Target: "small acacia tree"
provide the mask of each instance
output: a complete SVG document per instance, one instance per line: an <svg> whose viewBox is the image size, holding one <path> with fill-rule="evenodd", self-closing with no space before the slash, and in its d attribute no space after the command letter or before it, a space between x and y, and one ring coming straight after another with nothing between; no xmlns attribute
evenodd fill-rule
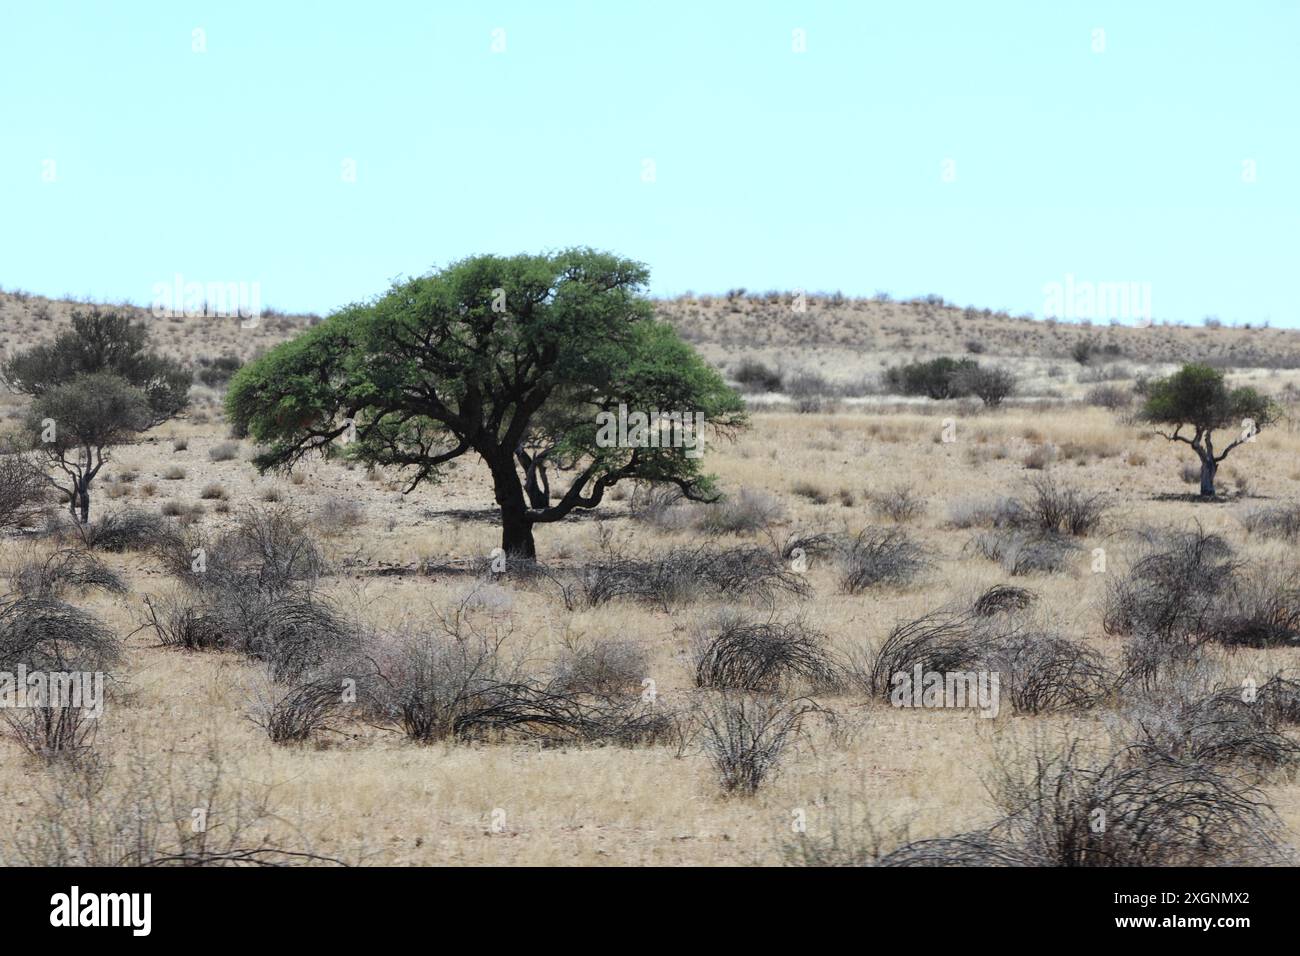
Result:
<svg viewBox="0 0 1300 956"><path fill-rule="evenodd" d="M365 463L402 468L411 476L406 491L438 478L443 465L472 451L486 464L501 517L503 548L510 555L535 558L534 527L599 505L608 489L624 479L673 484L692 500L714 500L713 480L701 470L702 433L693 425L703 417L710 436L732 434L745 424L742 399L666 324L655 320L643 293L649 272L639 263L583 248L549 255L469 258L427 276L400 283L374 302L350 306L241 370L232 381L226 404L233 425L268 448L254 460L260 469L289 468L305 457L339 449ZM611 444L610 416L656 415L686 416L691 425L620 429ZM552 490L552 475L567 474L567 488Z"/></svg>
<svg viewBox="0 0 1300 956"><path fill-rule="evenodd" d="M109 448L132 440L152 424L152 413L145 394L114 375L102 372L78 377L67 383L45 391L34 400L28 412L26 427L31 445L60 474L50 478L52 484L67 495L71 514L83 523L88 522L91 484L107 460Z"/></svg>
<svg viewBox="0 0 1300 956"><path fill-rule="evenodd" d="M1200 494L1204 497L1215 497L1215 478L1218 466L1231 451L1277 420L1278 410L1274 403L1249 386L1229 390L1220 371L1203 364L1188 364L1176 373L1150 383L1141 416L1146 421L1167 427L1156 431L1165 439L1189 444L1201 462ZM1235 437L1216 454L1213 436L1215 430L1230 430Z"/></svg>
<svg viewBox="0 0 1300 956"><path fill-rule="evenodd" d="M0 368L0 376L11 389L34 397L24 424L29 447L59 474L47 477L52 484L67 495L71 513L82 522L89 520L90 486L108 459L108 450L175 416L187 406L192 376L181 364L147 350L148 334L145 324L133 324L127 316L114 312L74 312L70 328L52 342L23 351Z"/></svg>

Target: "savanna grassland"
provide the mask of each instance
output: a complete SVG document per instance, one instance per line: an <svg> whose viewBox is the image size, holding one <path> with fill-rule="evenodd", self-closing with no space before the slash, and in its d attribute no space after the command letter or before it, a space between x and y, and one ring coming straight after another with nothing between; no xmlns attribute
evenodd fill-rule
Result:
<svg viewBox="0 0 1300 956"><path fill-rule="evenodd" d="M727 497L702 505L622 485L596 513L538 528L538 569L492 568L501 532L480 461L456 459L445 482L407 492L400 473L333 460L313 460L285 474L258 474L251 440L232 437L223 409L223 355L235 365L310 327L311 317L268 315L253 329L219 318L148 319L151 344L199 373L186 414L117 449L96 483L91 522L117 514L158 516L137 541L88 545L53 499L43 522L0 539L0 565L14 593L24 573L62 553L86 551L117 588L70 577L54 585L63 599L94 616L123 641L105 712L78 759L43 759L5 734L0 850L5 862L101 862L285 852L287 861L395 864L759 864L874 861L925 839L979 832L979 854L1046 854L1018 796L1036 757L1076 743L1074 786L1087 793L1107 755L1143 741L1147 751L1217 769L1209 782L1141 769L1198 801L1211 792L1237 808L1205 850L1170 836L1168 862L1276 862L1300 839L1300 785L1294 773L1300 693L1300 570L1294 558L1300 500L1300 439L1293 417L1266 429L1224 461L1217 500L1200 502L1184 471L1192 456L1136 418L1135 382L1204 360L1293 411L1300 365L1300 333L1273 329L1084 327L935 304L815 297L798 313L784 297L734 295L661 301L657 311L730 379L747 360L773 372L766 385L745 382L752 426L732 440L708 441L706 462ZM453 630L523 689L519 723L495 716L419 743L390 710L366 707L367 687L383 698L387 681L361 680L363 700L328 709L299 741L273 742L265 718L287 692L263 660L234 649L170 647L154 610L201 605L182 556L276 521L270 552L289 543L311 559L292 571L382 671L403 633ZM894 629L938 612L977 649L952 661L1005 674L999 714L893 707L871 674ZM1019 389L1000 406L889 394L884 369L944 354L1011 369ZM806 665L755 677L749 687L699 687L700 653L723 633L743 625L778 625L780 640L796 636ZM728 695L747 691L787 733L759 785L726 792L715 758ZM1159 595L1115 596L1150 555L1165 555L1195 605L1197 641L1171 649L1134 623ZM0 301L0 346L10 353L58 334L76 304L7 293ZM1265 686L1269 718L1186 705ZM721 551L762 571L715 575L690 562ZM1014 606L975 615L973 604L993 586L1015 587ZM1074 525L1040 513L1045 495L1088 512ZM585 695L580 718L550 712L559 689ZM26 398L2 395L0 428L17 426ZM1027 674L1051 686L1042 696L1010 693ZM195 809L210 821L196 841Z"/></svg>

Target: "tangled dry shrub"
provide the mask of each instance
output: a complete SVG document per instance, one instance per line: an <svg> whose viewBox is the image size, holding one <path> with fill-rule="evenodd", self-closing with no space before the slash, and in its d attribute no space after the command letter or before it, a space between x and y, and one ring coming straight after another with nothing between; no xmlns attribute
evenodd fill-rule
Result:
<svg viewBox="0 0 1300 956"><path fill-rule="evenodd" d="M972 610L940 610L895 627L872 658L857 655L849 672L854 682L872 697L889 701L900 674L910 678L919 665L922 673L959 674L982 671L998 675L998 694L1006 696L1015 711L1023 713L1056 712L1092 708L1110 695L1115 681L1101 655L1084 644L1064 638L1028 621L1013 620L1004 614L984 615Z"/></svg>
<svg viewBox="0 0 1300 956"><path fill-rule="evenodd" d="M1126 747L1112 753L1091 754L1073 737L1052 748L1037 747L1026 762L1002 766L992 788L995 801L1006 814L990 831L995 838L1016 848L1030 866L1183 866L1275 862L1284 855L1280 823L1258 789L1203 764L1144 747Z"/></svg>
<svg viewBox="0 0 1300 956"><path fill-rule="evenodd" d="M697 687L775 692L801 681L816 690L833 690L842 683L842 671L828 652L826 635L810 628L801 621L755 621L735 612L721 612L705 623L694 637L694 680Z"/></svg>
<svg viewBox="0 0 1300 956"><path fill-rule="evenodd" d="M121 644L114 632L93 616L59 600L39 597L20 597L14 600L0 602L0 667L12 671L20 662L30 670L50 671L64 669L106 671L120 659Z"/></svg>
<svg viewBox="0 0 1300 956"><path fill-rule="evenodd" d="M994 585L984 591L973 603L972 612L979 617L988 617L1027 609L1037 601L1038 597L1035 593L1027 589L1008 585Z"/></svg>
<svg viewBox="0 0 1300 956"><path fill-rule="evenodd" d="M566 687L525 674L519 662L509 660L503 650L515 630L508 616L478 611L466 597L440 614L434 622L417 623L381 636L375 648L378 683L375 697L380 716L397 724L408 737L423 744L444 740L490 740L508 737L543 743L609 743L626 746L664 742L673 737L675 714L638 694L604 693Z"/></svg>
<svg viewBox="0 0 1300 956"><path fill-rule="evenodd" d="M1147 534L1147 552L1135 562L1125 576L1113 578L1108 588L1103 624L1107 633L1116 635L1147 634L1200 634L1215 605L1228 590L1240 565L1228 543L1221 536L1207 532L1198 525L1194 530Z"/></svg>
<svg viewBox="0 0 1300 956"><path fill-rule="evenodd" d="M1084 709L1095 706L1109 695L1114 680L1101 654L1084 644L1039 630L1027 630L1000 636L988 651L984 665L988 670L1000 673L1000 692L1008 695L1015 712L1034 714Z"/></svg>
<svg viewBox="0 0 1300 956"><path fill-rule="evenodd" d="M857 594L872 587L884 584L901 585L908 583L932 563L926 551L912 538L901 530L864 529L846 545L840 554L841 570L841 588L847 594Z"/></svg>
<svg viewBox="0 0 1300 956"><path fill-rule="evenodd" d="M127 589L121 578L90 552L79 548L62 548L53 552L42 561L30 561L18 567L11 576L12 583L21 595L33 597L58 598L69 588L101 590L111 594L125 594Z"/></svg>
<svg viewBox="0 0 1300 956"><path fill-rule="evenodd" d="M779 500L766 492L746 488L742 488L734 495L729 495L716 503L703 505L697 509L696 528L710 535L738 534L749 534L765 530L782 516L784 509Z"/></svg>
<svg viewBox="0 0 1300 956"><path fill-rule="evenodd" d="M1049 473L1029 480L1030 494L1023 504L1024 519L1044 534L1066 534L1077 537L1087 536L1100 528L1110 507L1109 497L1104 493L1088 494L1077 488L1060 483Z"/></svg>
<svg viewBox="0 0 1300 956"><path fill-rule="evenodd" d="M806 719L815 714L830 714L809 698L783 699L777 696L723 690L701 708L700 721L706 753L716 773L722 791L728 794L749 795L754 793L778 771L783 757L800 733Z"/></svg>
<svg viewBox="0 0 1300 956"><path fill-rule="evenodd" d="M145 624L154 631L160 646L190 650L206 650L224 648L227 636L218 618L203 609L198 603L179 597L155 597L147 594L144 600L145 610Z"/></svg>
<svg viewBox="0 0 1300 956"><path fill-rule="evenodd" d="M988 560L997 561L1010 576L1062 573L1070 571L1080 547L1070 538L1056 533L993 530L976 534L965 547Z"/></svg>
<svg viewBox="0 0 1300 956"><path fill-rule="evenodd" d="M873 514L878 518L887 519L899 523L911 521L924 514L926 509L925 499L908 487L901 485L884 492L873 493L869 497Z"/></svg>
<svg viewBox="0 0 1300 956"><path fill-rule="evenodd" d="M1286 504L1274 506L1264 506L1247 510L1238 517L1242 525L1251 534L1267 539L1279 539L1289 541L1294 541L1300 538L1300 504Z"/></svg>
<svg viewBox="0 0 1300 956"><path fill-rule="evenodd" d="M157 513L129 508L107 513L96 521L84 526L79 525L75 528L87 548L117 553L132 551L166 554L175 548L179 540L180 532L175 522Z"/></svg>
<svg viewBox="0 0 1300 956"><path fill-rule="evenodd" d="M646 653L642 648L628 641L602 639L566 647L564 653L553 662L549 686L558 693L575 694L614 695L639 693L649 669Z"/></svg>
<svg viewBox="0 0 1300 956"><path fill-rule="evenodd" d="M1213 606L1204 622L1204 634L1207 639L1224 645L1260 648L1300 645L1300 575L1293 567L1243 566L1238 569L1220 602Z"/></svg>
<svg viewBox="0 0 1300 956"><path fill-rule="evenodd" d="M0 444L0 531L16 531L35 525L47 512L46 497L49 486L48 480L27 455L7 444Z"/></svg>
<svg viewBox="0 0 1300 956"><path fill-rule="evenodd" d="M895 627L876 653L868 668L857 668L857 680L872 697L889 700L895 674L912 674L918 664L924 672L946 673L979 669L994 645L994 636L981 627L978 619L971 615L946 611L937 611Z"/></svg>
<svg viewBox="0 0 1300 956"><path fill-rule="evenodd" d="M1135 745L1097 751L1084 746L1076 736L1068 735L1057 744L1036 743L1028 753L1000 759L988 789L1001 816L988 828L947 837L907 842L886 853L878 842L802 839L793 852L802 862L903 867L926 866L997 866L1086 867L1252 865L1286 863L1292 858L1280 820L1256 787L1212 768Z"/></svg>
<svg viewBox="0 0 1300 956"><path fill-rule="evenodd" d="M109 684L107 672L120 658L120 642L113 632L94 617L56 599L41 597L23 597L0 603L0 669L11 674L20 667L46 674L48 692L52 692L54 674L77 675L78 682L93 680L101 692ZM4 719L11 735L27 752L44 759L84 757L92 750L98 720L84 707L48 699L4 712Z"/></svg>
<svg viewBox="0 0 1300 956"><path fill-rule="evenodd" d="M1236 559L1229 545L1218 535L1208 534L1199 528L1189 532L1178 532L1155 538L1155 546L1132 566L1127 575L1113 581L1108 589L1104 626L1112 634L1167 637L1167 643L1178 637L1191 642L1212 641L1230 646L1268 647L1300 644L1300 575L1294 567L1249 565Z"/></svg>
<svg viewBox="0 0 1300 956"><path fill-rule="evenodd" d="M810 590L805 580L787 567L775 552L758 546L742 546L728 549L675 549L652 558L637 559L609 553L599 562L587 566L580 571L579 585L585 604L598 606L620 598L655 604L666 608L703 597L738 597L770 603L780 592L804 597Z"/></svg>
<svg viewBox="0 0 1300 956"><path fill-rule="evenodd" d="M1280 703L1285 691L1281 684L1264 685L1265 695L1238 687L1220 688L1207 693L1196 691L1197 680L1187 680L1178 685L1178 693L1131 696L1122 715L1135 746L1172 759L1216 767L1265 772L1294 765L1300 758L1300 746L1282 732Z"/></svg>
<svg viewBox="0 0 1300 956"><path fill-rule="evenodd" d="M348 701L349 691L356 688L332 672L302 675L288 683L276 679L274 672L268 670L267 677L255 695L249 715L250 720L265 731L272 742L280 743L303 742L315 734L329 729L348 703L356 703L355 699Z"/></svg>

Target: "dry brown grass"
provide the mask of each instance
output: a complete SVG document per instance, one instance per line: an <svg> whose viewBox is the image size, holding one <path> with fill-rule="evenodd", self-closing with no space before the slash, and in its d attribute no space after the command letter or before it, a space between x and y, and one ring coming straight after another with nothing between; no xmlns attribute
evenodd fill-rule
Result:
<svg viewBox="0 0 1300 956"><path fill-rule="evenodd" d="M148 554L102 555L131 589L126 596L90 592L68 598L130 638L96 745L109 765L126 765L137 754L202 754L210 739L220 740L226 787L250 792L270 786L280 823L267 823L272 840L344 859L396 864L770 864L782 861L797 818L814 837L866 804L883 818L906 821L912 838L961 832L990 822L982 781L999 747L1068 727L1097 740L1109 733L1104 709L1071 716L1026 716L902 710L844 688L815 695L839 720L810 722L775 774L750 798L724 797L701 747L540 746L510 741L419 746L371 721L349 720L301 745L276 745L246 716L263 676L260 666L234 654L160 649L140 626L143 595L171 594L179 587ZM1122 644L1100 628L1107 581L1136 552L1129 528L1203 525L1255 561L1290 562L1290 544L1247 532L1236 518L1254 499L1204 505L1182 498L1176 449L1096 406L1012 404L994 413L954 402L846 406L831 415L758 410L749 434L711 449L710 466L726 489L769 494L782 506L766 529L719 535L719 544L770 545L798 533L855 533L881 524L872 496L902 487L924 505L905 524L933 562L914 583L845 594L831 556L812 553L806 572L812 596L779 595L773 613L798 616L841 660L879 645L893 626L1007 581L1001 568L964 548L973 531L954 528L950 511L965 501L1024 494L1033 472L1022 463L1040 446L1058 449L1046 473L1114 501L1112 526L1084 538L1068 573L1015 579L1040 595L1032 613L1116 662ZM94 508L160 507L150 488L179 503L226 497L230 508L193 514L194 527L213 535L231 526L244 506L277 497L316 524L334 570L321 581L321 592L350 616L380 630L418 619L463 598L473 579L448 570L484 562L499 540L495 523L462 516L492 506L480 466L467 458L454 463L446 484L401 495L390 476L316 461L290 479L258 476L243 455L214 461L209 451L229 441L216 393L198 388L196 410L140 444L119 450L109 468L119 501L99 496ZM841 381L915 354L939 353L974 335L986 340L990 354L1016 357L1048 383L1047 365L1060 363L1075 330L1032 326L1007 318L875 303L838 305L809 343L752 301L704 306L683 300L665 306L711 357L729 363L748 334L764 359L826 367ZM664 707L686 707L694 695L690 640L700 623L729 603L709 600L659 607L628 602L568 611L547 587L508 579L493 585L491 604L514 625L511 653L538 673L576 648L610 640L635 647ZM541 561L560 570L595 561L610 543L642 555L708 543L695 521L659 527L630 518L627 498L606 505L602 521L572 521L538 529ZM1234 453L1232 462L1258 502L1291 503L1300 495L1300 435L1282 426ZM3 739L0 756L14 769L0 785L0 833L16 831L42 812L32 781L50 772ZM1281 343L1281 331L1104 330L1135 357L1215 340ZM177 354L249 354L292 329L241 330L234 328L184 329L159 344ZM1300 668L1300 648L1206 652L1219 678L1230 683ZM1295 840L1300 838L1300 783L1282 776L1268 779L1265 791ZM0 317L10 346L49 331L6 299ZM0 568L41 555L47 545L0 538ZM428 575L366 576L364 570L395 566L444 568ZM1278 392L1290 374L1242 373ZM942 441L943 419L954 419L956 441ZM1064 381L1061 393L1082 394L1087 384ZM1093 573L1098 549L1104 549L1107 572ZM827 494L793 493L806 482Z"/></svg>

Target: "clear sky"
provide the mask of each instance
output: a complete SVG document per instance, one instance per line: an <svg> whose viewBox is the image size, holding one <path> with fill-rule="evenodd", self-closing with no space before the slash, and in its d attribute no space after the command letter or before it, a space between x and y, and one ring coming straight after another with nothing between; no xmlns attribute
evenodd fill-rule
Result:
<svg viewBox="0 0 1300 956"><path fill-rule="evenodd" d="M796 288L903 297L936 292L957 303L1043 314L1049 283L1146 283L1156 320L1300 323L1300 107L1300 4L1294 0L1038 2L670 2L269 2L125 0L118 2L5 2L0 17L0 285L149 305L157 282L259 282L264 305L324 312L471 253L536 251L578 244L610 249L650 264L654 294Z"/></svg>

